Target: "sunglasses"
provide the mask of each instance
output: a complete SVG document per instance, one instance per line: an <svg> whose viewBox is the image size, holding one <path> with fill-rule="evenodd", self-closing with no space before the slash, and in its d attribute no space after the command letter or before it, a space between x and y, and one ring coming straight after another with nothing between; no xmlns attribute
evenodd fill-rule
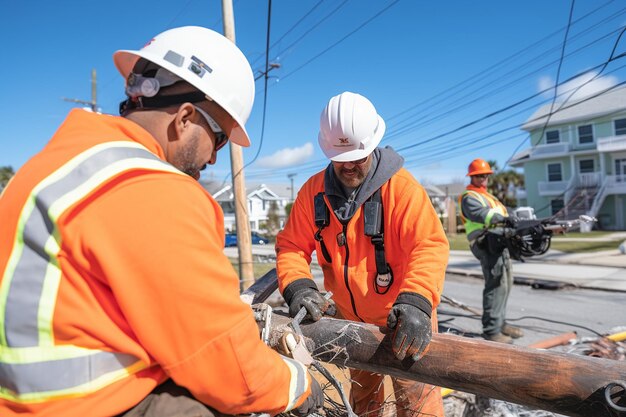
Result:
<svg viewBox="0 0 626 417"><path fill-rule="evenodd" d="M368 160L369 156L362 158L357 160L340 162L342 164L347 164L347 163L355 165L361 165L365 163Z"/></svg>
<svg viewBox="0 0 626 417"><path fill-rule="evenodd" d="M215 150L216 152L225 146L228 141L228 138L214 119L205 111L198 106L194 105L194 107L205 119L211 130L215 136Z"/></svg>
<svg viewBox="0 0 626 417"><path fill-rule="evenodd" d="M489 174L480 174L478 175L474 175L473 177L480 179L488 178L489 176Z"/></svg>

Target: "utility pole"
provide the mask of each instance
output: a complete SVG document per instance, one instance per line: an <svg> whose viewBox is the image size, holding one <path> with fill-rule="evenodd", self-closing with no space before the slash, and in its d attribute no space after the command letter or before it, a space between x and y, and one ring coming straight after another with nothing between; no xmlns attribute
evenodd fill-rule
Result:
<svg viewBox="0 0 626 417"><path fill-rule="evenodd" d="M92 69L91 78L91 101L87 101L73 98L62 98L63 100L90 106L91 110L94 112L98 112L97 99L97 88L96 73L96 69Z"/></svg>
<svg viewBox="0 0 626 417"><path fill-rule="evenodd" d="M247 207L247 201L245 185L245 180L243 168L243 157L242 150L240 146L230 142L231 170L233 185L237 237L239 256L239 269L241 284L241 289L247 289L254 281L254 274L252 258L250 225ZM234 18L232 0L222 0L223 18L224 36L236 44L235 37Z"/></svg>
<svg viewBox="0 0 626 417"><path fill-rule="evenodd" d="M294 202L294 177L298 174L296 173L291 173L286 176L290 179L291 183L290 189L291 191L291 202Z"/></svg>
<svg viewBox="0 0 626 417"><path fill-rule="evenodd" d="M268 70L265 72L260 71L259 75L256 78L255 76L255 81L265 76L272 70L278 68L279 68L282 66L278 63L270 63L269 66Z"/></svg>

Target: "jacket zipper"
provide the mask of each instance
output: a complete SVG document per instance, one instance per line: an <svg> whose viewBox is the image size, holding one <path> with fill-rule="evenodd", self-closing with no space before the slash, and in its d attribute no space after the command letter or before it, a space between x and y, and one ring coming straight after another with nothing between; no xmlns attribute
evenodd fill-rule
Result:
<svg viewBox="0 0 626 417"><path fill-rule="evenodd" d="M351 303L355 316L359 318L360 321L365 322L358 314L353 294L350 288L348 274L349 249L347 244L347 240L346 235L347 225L343 225L343 229L342 232L345 248L344 274L344 281L347 289L350 296Z"/></svg>

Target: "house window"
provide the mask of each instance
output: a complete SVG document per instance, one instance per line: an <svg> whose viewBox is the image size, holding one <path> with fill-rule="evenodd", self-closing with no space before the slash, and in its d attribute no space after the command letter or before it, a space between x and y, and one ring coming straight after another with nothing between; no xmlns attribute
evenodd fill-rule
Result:
<svg viewBox="0 0 626 417"><path fill-rule="evenodd" d="M552 130L554 131L550 131L546 132L546 143L549 144L555 143L559 143L560 141L559 131L557 130Z"/></svg>
<svg viewBox="0 0 626 417"><path fill-rule="evenodd" d="M579 172L582 173L591 173L595 172L594 162L593 158L588 160L580 160L579 163Z"/></svg>
<svg viewBox="0 0 626 417"><path fill-rule="evenodd" d="M552 163L554 164L549 164L547 165L548 177L548 181L551 182L562 181L562 171L561 164L559 163Z"/></svg>
<svg viewBox="0 0 626 417"><path fill-rule="evenodd" d="M618 119L614 121L615 135L626 135L626 119Z"/></svg>
<svg viewBox="0 0 626 417"><path fill-rule="evenodd" d="M593 143L594 142L592 125L584 125L582 126L578 126L578 134L579 142L580 144L584 144Z"/></svg>
<svg viewBox="0 0 626 417"><path fill-rule="evenodd" d="M562 199L554 199L550 201L551 209L551 215L555 215L564 208L564 200Z"/></svg>

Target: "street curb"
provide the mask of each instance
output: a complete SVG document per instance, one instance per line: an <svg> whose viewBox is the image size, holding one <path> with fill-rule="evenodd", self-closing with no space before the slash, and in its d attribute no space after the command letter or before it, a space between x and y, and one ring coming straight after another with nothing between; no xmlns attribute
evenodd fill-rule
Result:
<svg viewBox="0 0 626 417"><path fill-rule="evenodd" d="M620 292L626 292L625 290L610 288L605 288L588 285L584 285L552 279L541 279L514 274L514 284L519 285L526 285L536 289L544 289L555 290L569 288L575 288L599 291ZM454 275L458 275L475 278L483 280L484 278L481 272L473 271L460 268L452 268L448 267L445 272Z"/></svg>

